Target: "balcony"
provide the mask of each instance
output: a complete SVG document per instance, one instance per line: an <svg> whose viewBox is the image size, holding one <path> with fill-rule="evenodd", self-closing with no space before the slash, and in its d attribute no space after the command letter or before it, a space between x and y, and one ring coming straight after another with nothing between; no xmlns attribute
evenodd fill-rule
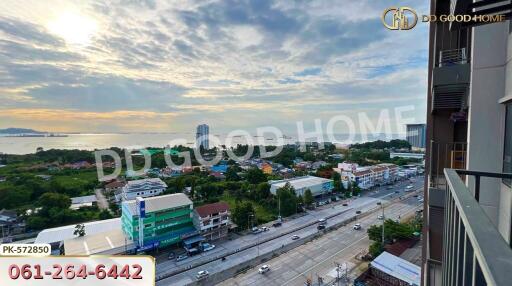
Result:
<svg viewBox="0 0 512 286"><path fill-rule="evenodd" d="M486 214L479 203L481 177L488 177L501 179L512 178L512 174L487 173L464 170L444 169L447 185L445 199L442 268L442 285L509 285L512 280L512 252L511 245L505 241ZM475 187L474 197L460 176L474 176Z"/></svg>
<svg viewBox="0 0 512 286"><path fill-rule="evenodd" d="M457 49L443 50L439 51L438 61L433 70L432 78L433 82L432 99L432 111L444 109L453 110L461 110L467 108L467 96L469 91L470 75L470 65L468 59L467 50L464 48Z"/></svg>

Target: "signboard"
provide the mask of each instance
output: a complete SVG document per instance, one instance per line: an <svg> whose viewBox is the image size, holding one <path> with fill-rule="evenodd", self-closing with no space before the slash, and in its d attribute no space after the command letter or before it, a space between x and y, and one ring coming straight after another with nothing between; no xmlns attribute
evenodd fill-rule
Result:
<svg viewBox="0 0 512 286"><path fill-rule="evenodd" d="M145 218L145 201L142 199L137 198L136 203L137 201L137 205L138 213L140 218Z"/></svg>

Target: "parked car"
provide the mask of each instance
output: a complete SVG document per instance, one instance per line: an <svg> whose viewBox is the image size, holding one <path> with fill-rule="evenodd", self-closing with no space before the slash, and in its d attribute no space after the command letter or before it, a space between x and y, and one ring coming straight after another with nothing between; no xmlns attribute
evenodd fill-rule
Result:
<svg viewBox="0 0 512 286"><path fill-rule="evenodd" d="M360 230L361 229L361 225L362 224L358 223L354 225L353 228L355 230Z"/></svg>
<svg viewBox="0 0 512 286"><path fill-rule="evenodd" d="M184 254L180 255L179 254L176 258L177 263L178 262L184 260L188 258L188 255Z"/></svg>
<svg viewBox="0 0 512 286"><path fill-rule="evenodd" d="M174 252L170 252L168 255L168 259L171 260L175 258L176 256Z"/></svg>
<svg viewBox="0 0 512 286"><path fill-rule="evenodd" d="M265 226L264 226L260 229L265 232L269 230L269 228Z"/></svg>
<svg viewBox="0 0 512 286"><path fill-rule="evenodd" d="M298 240L300 237L298 235L294 235L290 238L293 240Z"/></svg>
<svg viewBox="0 0 512 286"><path fill-rule="evenodd" d="M321 225L325 225L327 222L325 218L322 218L318 220L318 223Z"/></svg>
<svg viewBox="0 0 512 286"><path fill-rule="evenodd" d="M262 230L257 227L253 227L252 229L252 233L255 234L257 234L261 232Z"/></svg>
<svg viewBox="0 0 512 286"><path fill-rule="evenodd" d="M326 228L326 226L322 224L320 225L318 225L317 228L318 230L322 230Z"/></svg>
<svg viewBox="0 0 512 286"><path fill-rule="evenodd" d="M343 203L342 206L348 206L348 203Z"/></svg>
<svg viewBox="0 0 512 286"><path fill-rule="evenodd" d="M216 246L212 244L207 243L203 243L203 251L208 251L213 250Z"/></svg>
<svg viewBox="0 0 512 286"><path fill-rule="evenodd" d="M200 271L199 271L196 276L197 279L200 280L205 278L209 276L209 275L208 271L204 270Z"/></svg>
<svg viewBox="0 0 512 286"><path fill-rule="evenodd" d="M355 214L361 214L361 211L359 210L355 212L357 213Z"/></svg>
<svg viewBox="0 0 512 286"><path fill-rule="evenodd" d="M264 265L260 267L258 271L261 274L263 274L269 271L270 271L270 267L268 265Z"/></svg>
<svg viewBox="0 0 512 286"><path fill-rule="evenodd" d="M273 227L278 227L282 226L282 223L280 222L275 222L274 224L273 222Z"/></svg>
<svg viewBox="0 0 512 286"><path fill-rule="evenodd" d="M378 218L379 220L383 220L384 218L384 216L383 215L379 215Z"/></svg>

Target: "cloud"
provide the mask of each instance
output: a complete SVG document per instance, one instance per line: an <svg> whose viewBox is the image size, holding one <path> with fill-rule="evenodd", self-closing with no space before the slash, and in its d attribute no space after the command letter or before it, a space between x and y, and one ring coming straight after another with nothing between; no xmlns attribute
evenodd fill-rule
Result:
<svg viewBox="0 0 512 286"><path fill-rule="evenodd" d="M178 2L122 0L108 3L93 0L59 5L39 1L17 2L8 0L0 15L0 96L5 113L0 125L28 127L32 124L13 111L18 109L29 118L48 118L38 122L48 124L44 130L61 128L51 112L66 114L66 129L113 130L117 128L128 130L143 128L165 130L192 130L196 123L207 121L217 130L222 129L272 124L290 127L297 120L310 120L316 117L326 118L337 112L347 112L351 110L388 108L396 104L411 104L425 110L428 25L421 24L407 32L387 31L379 21L384 8L397 4L392 1L370 1L320 0L316 1L182 0ZM46 29L47 22L70 9L82 13L99 24L88 45L79 47L69 44ZM421 10L428 10L428 4L404 0L403 4ZM424 113L417 112L417 121L423 121ZM105 123L83 125L87 120Z"/></svg>

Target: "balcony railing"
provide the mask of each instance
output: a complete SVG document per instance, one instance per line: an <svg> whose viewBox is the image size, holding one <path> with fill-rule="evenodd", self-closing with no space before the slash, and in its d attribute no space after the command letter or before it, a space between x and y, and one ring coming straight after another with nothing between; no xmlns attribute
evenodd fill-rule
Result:
<svg viewBox="0 0 512 286"><path fill-rule="evenodd" d="M446 66L461 64L466 64L468 61L466 48L461 48L459 49L441 50L439 53L439 60L438 65L439 67Z"/></svg>
<svg viewBox="0 0 512 286"><path fill-rule="evenodd" d="M512 178L512 174L501 174L449 169L444 169L447 185L447 190L445 198L445 210L443 242L443 248L442 285L509 285L512 280L512 249L502 237L478 202L480 177L507 178ZM475 198L461 178L460 175L475 176Z"/></svg>

